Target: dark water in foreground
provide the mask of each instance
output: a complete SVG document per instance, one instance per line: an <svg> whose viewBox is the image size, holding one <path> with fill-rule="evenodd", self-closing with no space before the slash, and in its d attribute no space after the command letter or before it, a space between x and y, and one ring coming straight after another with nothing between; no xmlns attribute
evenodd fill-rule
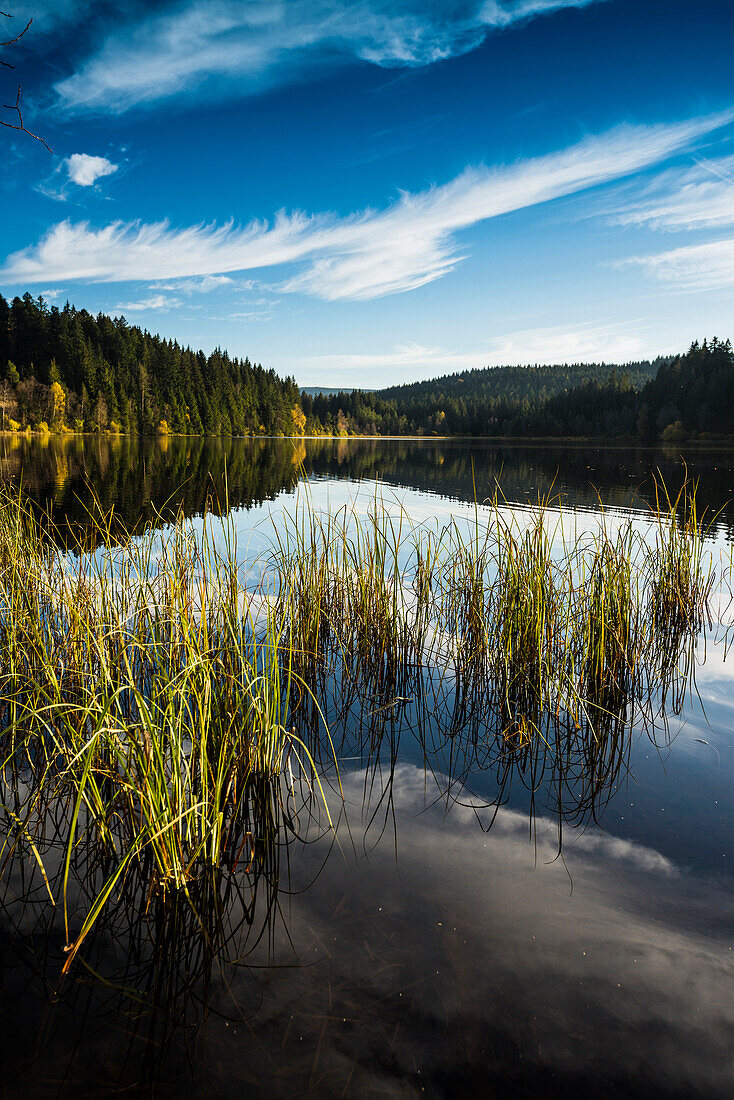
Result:
<svg viewBox="0 0 734 1100"><path fill-rule="evenodd" d="M734 657L724 661L724 628L715 624L697 650L696 686L683 711L658 729L634 735L629 753L594 803L580 806L554 776L516 767L500 790L498 775L441 730L431 731L436 752L419 747L407 723L386 719L377 759L352 730L338 731L345 802L334 836L316 825L280 853L279 878L212 900L212 925L202 931L188 906L166 915L140 898L95 936L72 980L59 984L65 934L41 887L28 896L33 859L15 868L0 897L0 1074L4 1097L105 1095L301 1097L730 1097L734 1091L734 675ZM552 494L593 526L599 510L643 509L654 497L654 470L676 491L686 469L700 479L699 503L720 513L710 547L717 557L734 539L734 452L406 441L150 441L10 443L2 440L2 470L40 502L53 502L57 521L81 522L94 494L131 524L170 514L180 502L194 515L212 494L228 501L244 541L256 540L290 503L299 478L308 475L314 507L371 497L376 477L416 521L469 517L498 481L510 505Z"/></svg>

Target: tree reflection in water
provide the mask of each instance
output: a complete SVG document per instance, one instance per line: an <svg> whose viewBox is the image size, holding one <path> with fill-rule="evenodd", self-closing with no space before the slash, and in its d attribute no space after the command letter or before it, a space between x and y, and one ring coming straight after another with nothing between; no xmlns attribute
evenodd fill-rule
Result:
<svg viewBox="0 0 734 1100"><path fill-rule="evenodd" d="M433 660L425 667L377 661L354 640L346 670L329 665L302 670L317 691L337 754L344 800L312 696L305 693L292 721L330 784L336 827L329 831L307 785L286 821L255 830L257 843L238 847L225 867L199 875L185 895L152 891L150 867L131 867L109 900L67 977L60 977L67 953L61 897L71 804L39 801L30 830L18 831L18 808L26 802L28 776L8 762L3 775L2 933L6 1095L101 1095L127 1091L149 1094L400 1095L420 1093L422 1064L433 1095L482 1095L491 1087L562 1095L615 1094L599 1067L619 1058L618 1094L633 1094L635 1041L627 1038L648 1029L641 1056L690 1062L661 1078L664 1095L684 1095L687 1087L723 1095L727 1066L717 1037L734 1023L720 1006L722 957L665 923L635 875L659 875L661 899L702 921L701 907L666 887L678 872L662 855L599 833L609 801L635 780L639 746L668 747L668 717L683 712L694 682L696 633L673 631L663 662L651 665L641 701L637 683L586 679L587 711L557 713L505 685L503 710L483 668L463 675L470 646L458 662ZM291 443L172 441L166 454L155 442L101 441L66 456L68 473L62 480L58 454L28 487L42 500L55 477L58 520L84 516L83 470L103 503L116 501L125 522L138 522L163 505L172 482L190 476L181 492L194 512L227 471L231 504L246 506L294 486L300 474ZM577 955L590 945L620 960L627 935L676 955L689 984L700 969L716 1003L698 997L707 1031L703 1039L684 1010L685 995L649 969L641 986L624 977L651 1010L623 1027L613 999L621 985L612 963L594 971L599 992L577 1000ZM532 833L540 863L571 850L582 855L569 870L584 901L584 942L558 930L565 916L539 874L530 880L514 868L511 849ZM87 842L72 848L67 898L72 930L79 927L110 871L109 854ZM311 473L329 473L336 465L354 477L378 467L381 453L367 442L338 447L330 441L311 448ZM393 458L395 482L428 483L426 455L437 457L442 445L400 443ZM538 976L524 970L519 956L537 957L508 927L551 943ZM445 918L453 900L474 922L461 947ZM598 1062L591 1071L568 1056L569 1035L581 1033ZM459 448L444 486L463 491L469 454ZM481 876L485 855L496 900L482 895L480 911L468 884ZM675 1038L676 1050L651 1037L658 1011ZM518 484L538 473L518 464ZM616 867L630 862L617 892ZM592 851L601 868L594 880L589 868ZM479 938L492 936L491 962ZM554 914L555 930L547 931L545 908Z"/></svg>

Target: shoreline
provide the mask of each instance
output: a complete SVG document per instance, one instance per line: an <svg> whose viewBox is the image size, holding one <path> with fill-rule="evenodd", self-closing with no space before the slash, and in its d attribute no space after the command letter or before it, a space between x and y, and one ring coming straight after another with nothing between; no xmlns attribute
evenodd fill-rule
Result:
<svg viewBox="0 0 734 1100"><path fill-rule="evenodd" d="M240 440L253 441L262 440L290 442L334 441L409 442L492 443L500 445L543 446L553 445L576 446L632 447L642 449L687 447L734 448L734 437L693 438L677 440L661 440L643 441L633 437L555 436L417 435L319 435L297 436L267 435L213 435L173 433L149 435L118 433L77 432L72 430L41 432L30 429L16 431L0 429L0 438L47 439L143 440Z"/></svg>

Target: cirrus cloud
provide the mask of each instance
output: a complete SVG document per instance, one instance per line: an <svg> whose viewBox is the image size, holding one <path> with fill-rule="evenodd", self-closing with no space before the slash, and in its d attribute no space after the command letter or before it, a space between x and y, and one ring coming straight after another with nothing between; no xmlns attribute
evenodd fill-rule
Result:
<svg viewBox="0 0 734 1100"><path fill-rule="evenodd" d="M725 289L734 286L734 239L726 238L700 244L684 246L652 255L636 257L624 262L644 267L653 276L662 281L686 290L702 290Z"/></svg>
<svg viewBox="0 0 734 1100"><path fill-rule="evenodd" d="M638 227L646 225L657 230L676 231L689 231L734 224L734 155L723 157L697 159L694 165L670 169L659 174L653 182L633 197L620 200L613 210L602 211L610 222L617 225Z"/></svg>
<svg viewBox="0 0 734 1100"><path fill-rule="evenodd" d="M427 5L424 0L249 0L187 0L161 12L154 10L112 31L76 72L55 85L61 108L70 112L87 111L114 114L180 94L206 94L224 83L240 94L249 94L301 76L311 67L335 66L349 60L385 67L420 67L476 49L492 31L564 8L580 8L601 0L433 0Z"/></svg>
<svg viewBox="0 0 734 1100"><path fill-rule="evenodd" d="M297 375L304 385L328 384L349 386L354 378L369 375L374 385L399 384L404 381L434 378L450 373L477 368L543 362L622 362L643 358L646 352L640 333L642 325L638 318L624 323L596 321L569 326L555 326L509 332L468 350L424 345L417 342L398 345L389 350L333 353L305 356L277 364L283 370L297 368Z"/></svg>
<svg viewBox="0 0 734 1100"><path fill-rule="evenodd" d="M695 144L698 139L733 120L731 111L673 124L621 126L554 153L494 167L469 168L448 183L417 193L402 192L397 200L381 210L370 209L341 218L330 214L278 213L272 223L256 220L242 227L231 222L176 228L165 221L151 224L116 221L100 229L67 220L55 225L39 243L8 256L0 274L7 283L53 283L75 279L93 282L155 281L213 276L297 264L306 265L286 274L281 290L306 293L328 300L365 300L414 289L448 274L466 255L457 234L475 224L592 188L646 169Z"/></svg>
<svg viewBox="0 0 734 1100"><path fill-rule="evenodd" d="M121 303L113 307L115 313L121 312L136 313L147 311L166 311L181 305L181 299L167 297L162 294L157 294L138 300L125 303Z"/></svg>

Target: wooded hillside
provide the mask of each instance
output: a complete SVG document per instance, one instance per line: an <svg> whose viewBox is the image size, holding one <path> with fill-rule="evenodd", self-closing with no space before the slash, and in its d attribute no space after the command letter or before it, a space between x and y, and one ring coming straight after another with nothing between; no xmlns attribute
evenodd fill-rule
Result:
<svg viewBox="0 0 734 1100"><path fill-rule="evenodd" d="M208 355L128 324L124 317L94 316L67 303L62 310L28 294L9 303L0 295L0 428L13 430L108 432L126 434L178 433L196 435L455 435L512 437L583 437L679 439L711 435L734 435L734 357L730 341L695 342L685 355L624 364L566 364L486 368L378 391L302 392L293 377L280 378L275 372L217 349Z"/></svg>

